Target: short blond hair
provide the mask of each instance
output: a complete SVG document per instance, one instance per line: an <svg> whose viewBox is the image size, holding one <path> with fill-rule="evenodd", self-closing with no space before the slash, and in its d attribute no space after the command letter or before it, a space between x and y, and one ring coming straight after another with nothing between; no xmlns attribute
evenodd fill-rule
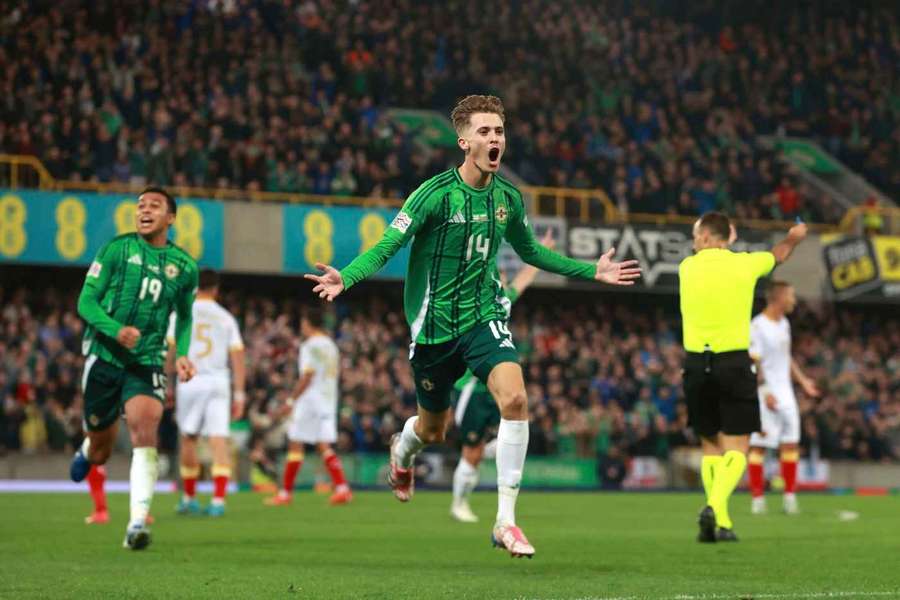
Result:
<svg viewBox="0 0 900 600"><path fill-rule="evenodd" d="M505 121L504 108L501 100L497 96L481 95L469 95L458 102L451 112L451 119L454 127L457 133L461 133L464 128L468 126L472 115L478 113L490 113L497 114L501 119L501 121Z"/></svg>

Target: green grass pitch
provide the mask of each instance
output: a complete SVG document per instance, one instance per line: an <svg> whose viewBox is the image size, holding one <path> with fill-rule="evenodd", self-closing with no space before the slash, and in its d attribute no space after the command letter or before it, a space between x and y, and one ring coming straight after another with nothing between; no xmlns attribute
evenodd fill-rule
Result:
<svg viewBox="0 0 900 600"><path fill-rule="evenodd" d="M398 503L386 492L358 493L351 506L329 507L325 496L299 491L291 507L264 507L259 494L237 493L229 499L228 514L222 519L175 516L173 494L157 495L154 502L153 544L144 552L121 549L127 513L127 494L110 495L112 522L104 526L84 526L83 519L91 507L88 495L0 494L0 598L381 598L514 599L585 598L649 599L900 598L900 497L800 496L802 515L789 518L775 511L764 517L750 517L748 496L739 494L732 501L739 544L701 545L695 542L695 518L701 494L570 494L522 492L517 518L538 551L534 560L514 560L488 543L496 495L478 492L472 504L483 523L463 526L448 519L449 493L419 492L408 506ZM771 496L770 509L780 506L780 496Z"/></svg>

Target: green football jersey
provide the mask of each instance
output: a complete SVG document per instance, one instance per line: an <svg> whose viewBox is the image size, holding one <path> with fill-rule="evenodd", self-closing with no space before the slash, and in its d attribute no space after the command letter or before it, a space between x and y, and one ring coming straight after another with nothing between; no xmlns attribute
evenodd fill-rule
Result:
<svg viewBox="0 0 900 600"><path fill-rule="evenodd" d="M412 244L404 290L404 309L414 343L437 344L459 337L477 324L507 317L497 296L499 282L496 278L496 255L504 238L524 261L543 270L571 277L594 279L595 265L564 257L544 247L536 240L528 221L522 195L509 181L495 174L486 188L476 189L464 183L457 169L453 168L428 180L412 193L375 246L352 262L340 272L346 289L376 272L400 249L412 239Z"/></svg>
<svg viewBox="0 0 900 600"><path fill-rule="evenodd" d="M78 312L87 323L83 341L83 352L118 366L137 364L149 366L162 366L166 352L166 334L170 313L176 312L176 333L178 356L186 356L190 343L192 308L198 282L198 269L194 259L183 250L170 242L163 248L153 247L135 232L116 237L101 248L89 269L78 301ZM116 341L117 332L124 326L134 326L142 335L136 347L130 351Z"/></svg>
<svg viewBox="0 0 900 600"><path fill-rule="evenodd" d="M505 321L509 320L511 313L512 305L517 301L520 296L519 292L512 285L499 290L501 294L499 301L503 307L506 313ZM457 391L461 391L470 381L476 377L472 370L467 370L465 374L455 383L454 387ZM489 391L486 385L477 379L473 393L478 394L488 393Z"/></svg>

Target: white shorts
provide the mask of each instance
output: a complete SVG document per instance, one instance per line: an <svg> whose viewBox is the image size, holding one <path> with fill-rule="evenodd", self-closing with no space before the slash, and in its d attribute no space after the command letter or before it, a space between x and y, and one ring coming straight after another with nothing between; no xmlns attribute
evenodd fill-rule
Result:
<svg viewBox="0 0 900 600"><path fill-rule="evenodd" d="M226 378L208 376L196 376L186 383L178 382L176 389L176 421L182 434L224 437L229 436L230 414L230 381Z"/></svg>
<svg viewBox="0 0 900 600"><path fill-rule="evenodd" d="M313 401L301 401L295 403L287 433L288 439L293 442L301 442L306 444L325 443L334 444L337 440L337 423L336 408L332 406L321 406Z"/></svg>
<svg viewBox="0 0 900 600"><path fill-rule="evenodd" d="M777 401L777 408L773 411L766 407L765 398L759 393L761 427L761 431L751 435L750 445L763 448L776 449L782 444L798 444L801 436L801 428L799 410L793 391L789 388L773 388L772 392Z"/></svg>

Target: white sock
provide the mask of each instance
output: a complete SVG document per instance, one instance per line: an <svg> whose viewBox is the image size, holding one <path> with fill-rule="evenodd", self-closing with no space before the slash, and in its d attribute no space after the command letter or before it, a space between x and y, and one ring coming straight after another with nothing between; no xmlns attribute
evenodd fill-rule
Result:
<svg viewBox="0 0 900 600"><path fill-rule="evenodd" d="M515 524L515 506L526 458L529 436L528 420L513 420L501 419L497 437L497 448L496 459L498 483L498 503L497 524Z"/></svg>
<svg viewBox="0 0 900 600"><path fill-rule="evenodd" d="M129 525L143 525L148 515L158 474L157 461L157 449L152 447L140 447L133 449L132 461L130 471L130 520Z"/></svg>
<svg viewBox="0 0 900 600"><path fill-rule="evenodd" d="M90 438L86 433L82 443L80 449L85 458L89 458Z"/></svg>
<svg viewBox="0 0 900 600"><path fill-rule="evenodd" d="M416 434L414 430L415 425L418 420L418 416L414 416L407 420L402 431L399 442L396 449L396 459L401 468L410 468L413 464L414 457L425 445Z"/></svg>
<svg viewBox="0 0 900 600"><path fill-rule="evenodd" d="M459 462L454 472L453 479L453 498L455 504L467 498L477 485L479 474L478 469L464 458L460 458Z"/></svg>

